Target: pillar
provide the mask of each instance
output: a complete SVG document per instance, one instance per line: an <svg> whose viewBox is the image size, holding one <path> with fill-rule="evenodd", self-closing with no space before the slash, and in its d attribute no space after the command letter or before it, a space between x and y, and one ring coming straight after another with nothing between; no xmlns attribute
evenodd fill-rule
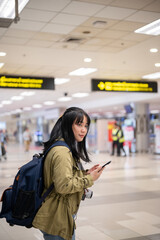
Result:
<svg viewBox="0 0 160 240"><path fill-rule="evenodd" d="M108 149L108 123L107 119L98 119L97 122L97 148L99 152L108 152L106 151L110 152L110 149Z"/></svg>
<svg viewBox="0 0 160 240"><path fill-rule="evenodd" d="M135 135L136 139L136 151L139 152L148 152L149 146L149 104L143 103L136 103L135 106L134 113L135 111L136 127Z"/></svg>

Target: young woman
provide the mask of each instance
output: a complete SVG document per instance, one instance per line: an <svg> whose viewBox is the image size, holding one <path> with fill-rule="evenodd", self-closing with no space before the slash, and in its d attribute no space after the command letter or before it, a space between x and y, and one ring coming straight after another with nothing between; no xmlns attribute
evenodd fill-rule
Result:
<svg viewBox="0 0 160 240"><path fill-rule="evenodd" d="M101 170L101 166L95 164L90 170L84 170L80 161L90 162L90 160L86 148L86 136L88 132L90 123L90 119L87 113L82 109L75 107L71 107L65 111L63 115L58 120L52 130L49 141L44 143L44 152L55 142L62 139L69 146L58 146L51 148L45 160L44 167L44 178L45 190L50 186L53 181L54 184L54 188L45 201L37 213L33 222L33 226L41 230L45 240L75 240L75 225L74 218L77 213L80 203L84 194L85 190L92 186L94 182L99 178L103 170Z"/></svg>

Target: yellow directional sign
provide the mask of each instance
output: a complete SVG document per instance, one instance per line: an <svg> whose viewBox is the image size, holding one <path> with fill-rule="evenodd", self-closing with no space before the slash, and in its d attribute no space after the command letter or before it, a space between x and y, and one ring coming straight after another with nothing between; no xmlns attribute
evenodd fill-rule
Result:
<svg viewBox="0 0 160 240"><path fill-rule="evenodd" d="M102 91L111 92L109 91L122 92L157 92L157 82L152 82L136 81L132 81L114 80L108 80L96 79L92 79L92 91Z"/></svg>
<svg viewBox="0 0 160 240"><path fill-rule="evenodd" d="M19 76L7 76L1 75L0 78L0 88L17 88L34 89L43 89L54 90L55 86L54 85L54 78L41 77L37 77Z"/></svg>

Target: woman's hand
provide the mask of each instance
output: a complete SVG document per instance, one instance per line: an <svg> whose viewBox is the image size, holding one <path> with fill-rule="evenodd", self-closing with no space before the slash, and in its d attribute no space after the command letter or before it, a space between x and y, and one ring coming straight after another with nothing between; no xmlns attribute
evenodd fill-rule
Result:
<svg viewBox="0 0 160 240"><path fill-rule="evenodd" d="M87 174L91 174L90 173L98 168L99 164L97 164L95 165L87 171Z"/></svg>
<svg viewBox="0 0 160 240"><path fill-rule="evenodd" d="M103 167L98 165L96 169L91 172L90 173L91 177L92 175L93 181L96 181L100 176L105 168L106 167L101 168Z"/></svg>

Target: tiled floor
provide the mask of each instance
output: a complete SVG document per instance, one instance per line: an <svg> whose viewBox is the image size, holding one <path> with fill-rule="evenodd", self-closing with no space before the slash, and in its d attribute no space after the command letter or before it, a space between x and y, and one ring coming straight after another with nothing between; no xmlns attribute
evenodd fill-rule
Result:
<svg viewBox="0 0 160 240"><path fill-rule="evenodd" d="M112 163L106 167L101 178L96 182L92 188L94 192L93 198L82 201L77 218L76 223L77 227L76 232L76 240L156 240L160 240L160 156L145 154L139 154L128 157L117 157L102 153L104 154L92 154L92 163L83 166L86 168L90 167L96 163L104 164L107 161L111 159ZM23 147L12 143L7 146L8 153L8 157L7 161L3 160L0 163L0 195L4 189L11 184L18 168L30 159L35 152L41 152L40 148L36 148L32 146L31 151L27 154L23 152ZM5 219L0 219L0 240L43 240L41 232L33 228L29 229L17 226L11 227L5 222Z"/></svg>

